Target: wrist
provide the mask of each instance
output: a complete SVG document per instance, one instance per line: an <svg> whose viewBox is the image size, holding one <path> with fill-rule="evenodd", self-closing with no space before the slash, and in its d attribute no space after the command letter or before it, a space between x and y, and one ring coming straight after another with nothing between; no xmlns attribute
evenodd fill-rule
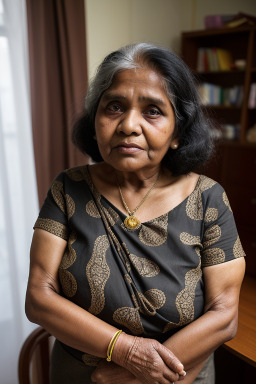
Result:
<svg viewBox="0 0 256 384"><path fill-rule="evenodd" d="M119 336L114 347L112 354L112 361L120 366L125 367L129 352L133 345L136 337L128 335L123 332L119 335Z"/></svg>

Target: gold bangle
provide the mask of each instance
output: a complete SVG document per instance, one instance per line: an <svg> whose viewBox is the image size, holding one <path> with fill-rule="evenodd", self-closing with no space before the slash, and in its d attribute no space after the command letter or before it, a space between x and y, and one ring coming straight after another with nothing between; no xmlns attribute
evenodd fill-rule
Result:
<svg viewBox="0 0 256 384"><path fill-rule="evenodd" d="M120 330L116 332L112 338L108 346L107 351L107 359L105 359L109 362L111 361L112 357L112 353L116 342L119 336L122 332L122 330Z"/></svg>

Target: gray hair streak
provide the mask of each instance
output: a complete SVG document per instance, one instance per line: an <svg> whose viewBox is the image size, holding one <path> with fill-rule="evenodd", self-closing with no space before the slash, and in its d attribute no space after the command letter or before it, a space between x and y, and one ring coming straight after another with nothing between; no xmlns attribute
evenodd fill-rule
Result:
<svg viewBox="0 0 256 384"><path fill-rule="evenodd" d="M85 106L87 113L95 116L100 99L102 95L111 85L116 74L122 71L140 68L144 66L151 67L161 74L155 63L150 62L150 58L147 57L147 53L156 48L155 45L147 43L140 43L136 44L128 45L108 55L98 68L95 76L89 84L87 95L85 102ZM170 86L162 74L162 77L166 93L174 110L176 119L178 118L177 111L175 105L175 96L170 88Z"/></svg>

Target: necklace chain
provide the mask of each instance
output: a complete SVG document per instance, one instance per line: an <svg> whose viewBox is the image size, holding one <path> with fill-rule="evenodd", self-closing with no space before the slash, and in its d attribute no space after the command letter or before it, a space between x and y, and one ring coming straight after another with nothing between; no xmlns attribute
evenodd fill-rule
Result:
<svg viewBox="0 0 256 384"><path fill-rule="evenodd" d="M129 216L133 216L134 214L141 206L145 201L149 195L152 190L153 190L157 183L159 179L160 171L158 175L158 176L155 182L154 183L143 198L137 206L131 212L127 205L125 201L124 197L122 193L121 188L118 182L117 177L116 178L122 202L125 208L129 215Z"/></svg>

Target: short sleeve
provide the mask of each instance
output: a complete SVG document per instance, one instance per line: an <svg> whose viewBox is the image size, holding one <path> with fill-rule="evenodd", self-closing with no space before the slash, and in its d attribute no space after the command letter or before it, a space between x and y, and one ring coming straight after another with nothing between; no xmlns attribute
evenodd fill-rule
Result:
<svg viewBox="0 0 256 384"><path fill-rule="evenodd" d="M35 224L33 229L38 228L48 231L53 234L66 240L68 239L68 219L66 209L66 200L64 190L64 185L65 173L63 172L56 177L52 183Z"/></svg>
<svg viewBox="0 0 256 384"><path fill-rule="evenodd" d="M218 183L212 188L210 189L207 196L203 196L204 204L204 230L202 244L203 244L202 255L202 267L205 267L215 265L245 256L236 227L234 216L225 191Z"/></svg>

